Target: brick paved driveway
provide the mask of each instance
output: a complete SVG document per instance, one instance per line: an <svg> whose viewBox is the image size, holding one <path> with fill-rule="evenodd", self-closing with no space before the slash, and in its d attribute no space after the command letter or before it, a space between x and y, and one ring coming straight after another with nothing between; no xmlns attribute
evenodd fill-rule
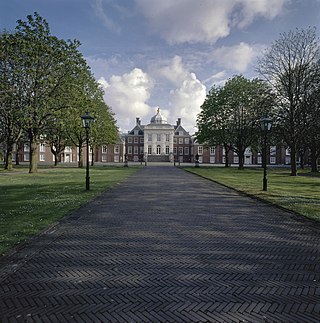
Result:
<svg viewBox="0 0 320 323"><path fill-rule="evenodd" d="M270 206L246 197L208 181L173 167L144 167L126 182L109 191L76 212L66 220L9 258L2 259L0 270L0 310L2 322L320 322L320 227L292 219L291 215Z"/></svg>

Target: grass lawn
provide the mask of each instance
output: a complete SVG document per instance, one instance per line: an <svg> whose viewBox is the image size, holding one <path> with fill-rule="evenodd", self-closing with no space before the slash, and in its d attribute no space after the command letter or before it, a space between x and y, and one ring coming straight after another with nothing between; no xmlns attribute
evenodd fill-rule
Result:
<svg viewBox="0 0 320 323"><path fill-rule="evenodd" d="M268 192L262 191L262 186L263 172L262 168L245 168L243 171L236 168L210 167L201 167L197 168L184 168L187 170L220 183L238 190L258 197L264 199L315 220L320 221L320 178L318 174L311 174L311 172L299 170L299 176L294 177L290 176L290 169L276 168L268 169Z"/></svg>
<svg viewBox="0 0 320 323"><path fill-rule="evenodd" d="M40 168L36 174L29 174L27 168L20 167L9 173L0 170L0 255L4 253L14 246L24 241L29 237L34 235L79 207L104 191L122 181L135 172L139 167L127 167L90 167L90 191L85 192L85 167L84 169L64 167L66 168Z"/></svg>

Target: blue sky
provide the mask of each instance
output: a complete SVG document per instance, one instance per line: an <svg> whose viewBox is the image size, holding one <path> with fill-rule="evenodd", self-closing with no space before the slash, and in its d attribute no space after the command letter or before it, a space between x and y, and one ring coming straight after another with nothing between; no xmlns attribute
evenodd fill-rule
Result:
<svg viewBox="0 0 320 323"><path fill-rule="evenodd" d="M278 38L280 33L296 28L305 28L315 25L320 36L320 0L0 0L0 29L13 30L18 19L26 20L27 15L37 12L48 21L53 35L65 39L78 39L82 44L80 49L97 79L105 89L105 100L115 113L118 125L123 132L129 130L134 126L136 117L140 117L146 125L159 107L170 123L174 124L177 118L182 118L182 125L191 133L195 132L196 117L207 93L213 84L223 84L228 78L240 73L249 78L256 76L255 67L257 58Z"/></svg>

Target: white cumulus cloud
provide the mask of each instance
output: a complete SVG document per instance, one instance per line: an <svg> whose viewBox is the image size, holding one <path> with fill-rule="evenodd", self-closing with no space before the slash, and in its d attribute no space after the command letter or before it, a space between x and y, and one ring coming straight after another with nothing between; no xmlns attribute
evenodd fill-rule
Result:
<svg viewBox="0 0 320 323"><path fill-rule="evenodd" d="M247 70L249 65L254 61L261 51L262 47L260 46L251 46L242 42L238 45L232 46L225 46L218 48L213 51L211 59L217 64L221 67L225 68L232 71L237 72L243 73Z"/></svg>
<svg viewBox="0 0 320 323"><path fill-rule="evenodd" d="M160 75L170 81L174 87L169 93L168 102L170 113L173 116L182 118L182 124L186 130L193 133L197 115L200 111L200 107L204 101L206 96L206 87L197 79L196 75L185 67L180 56L176 56L169 62L165 62L164 65L159 68L159 75Z"/></svg>
<svg viewBox="0 0 320 323"><path fill-rule="evenodd" d="M133 70L120 76L114 74L108 81L103 77L98 80L105 92L104 98L106 103L110 106L115 113L118 124L122 130L127 130L131 128L133 119L134 121L136 117L145 117L150 111L150 107L147 103L152 89L154 85L153 80L139 68L134 68Z"/></svg>
<svg viewBox="0 0 320 323"><path fill-rule="evenodd" d="M284 3L290 0L203 0L199 1L191 0L160 0L136 0L137 6L148 20L154 32L159 33L167 42L172 44L183 43L196 43L200 42L209 43L215 43L218 39L223 38L229 35L232 28L242 28L248 25L257 17L264 17L268 19L272 19L281 13Z"/></svg>

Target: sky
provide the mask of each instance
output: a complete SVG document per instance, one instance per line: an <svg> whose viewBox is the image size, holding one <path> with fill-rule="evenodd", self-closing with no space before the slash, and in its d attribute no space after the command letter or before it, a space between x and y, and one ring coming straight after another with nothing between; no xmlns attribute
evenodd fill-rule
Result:
<svg viewBox="0 0 320 323"><path fill-rule="evenodd" d="M79 49L82 53L96 79L104 89L104 99L114 113L120 130L126 132L135 126L136 117L141 118L141 124L148 124L158 108L171 124L175 124L178 117L182 119L182 126L192 134L196 131L196 118L208 92L213 85L222 85L232 76L241 74L248 78L258 77L256 70L257 60L279 37L280 33L287 32L296 28L316 27L318 37L320 33L320 0L0 0L0 29L14 30L18 19L26 21L28 15L37 12L49 23L51 34L63 39L78 39L82 44Z"/></svg>

